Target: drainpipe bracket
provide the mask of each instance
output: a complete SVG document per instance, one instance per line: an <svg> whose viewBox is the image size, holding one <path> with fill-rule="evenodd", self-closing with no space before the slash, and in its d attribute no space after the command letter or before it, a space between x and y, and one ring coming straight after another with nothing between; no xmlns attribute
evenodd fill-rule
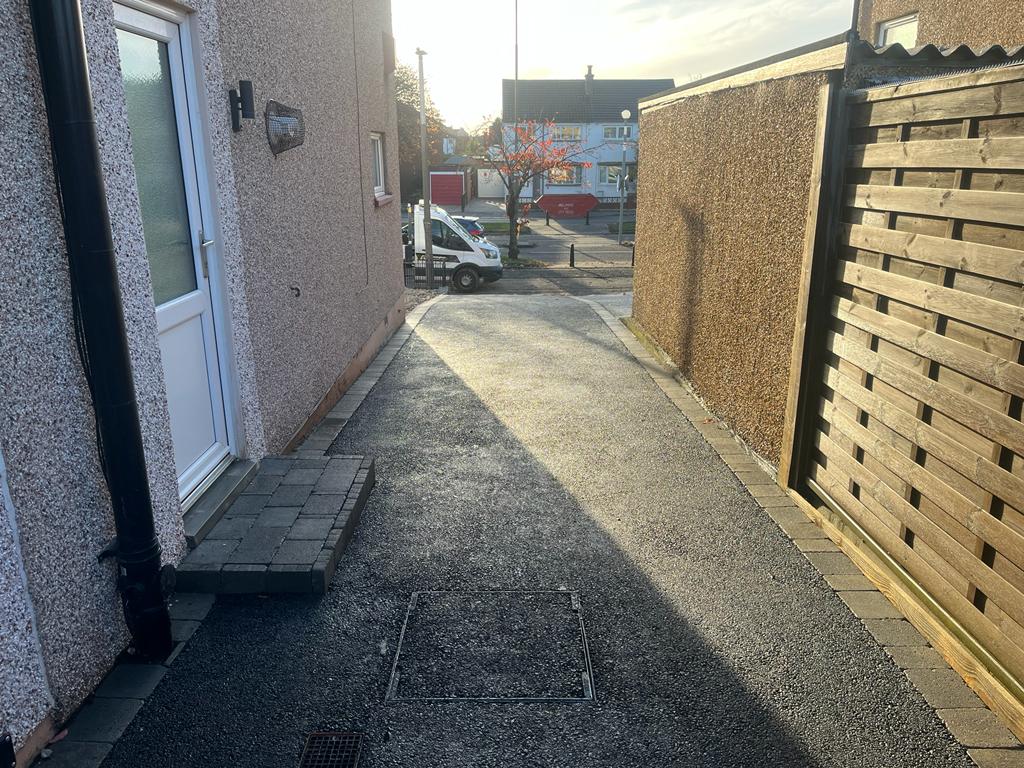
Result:
<svg viewBox="0 0 1024 768"><path fill-rule="evenodd" d="M104 561L108 559L117 557L119 551L117 539L114 538L105 546L97 556L98 561L102 563Z"/></svg>

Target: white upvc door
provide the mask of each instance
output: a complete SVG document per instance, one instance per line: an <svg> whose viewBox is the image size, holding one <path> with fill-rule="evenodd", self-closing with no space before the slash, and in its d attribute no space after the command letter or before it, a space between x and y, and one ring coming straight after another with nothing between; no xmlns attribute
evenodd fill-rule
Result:
<svg viewBox="0 0 1024 768"><path fill-rule="evenodd" d="M198 121L189 117L199 110L189 68L184 65L191 55L187 25L171 11L151 13L115 4L115 22L147 254L150 266L180 497L184 500L208 482L216 471L224 467L231 451L228 431L208 263L215 258L217 245L212 238L212 208L199 179L205 177L203 135Z"/></svg>

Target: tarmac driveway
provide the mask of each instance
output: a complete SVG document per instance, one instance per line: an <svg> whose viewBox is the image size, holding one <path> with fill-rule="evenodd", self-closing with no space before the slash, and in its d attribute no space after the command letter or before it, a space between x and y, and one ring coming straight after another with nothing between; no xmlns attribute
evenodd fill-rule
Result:
<svg viewBox="0 0 1024 768"><path fill-rule="evenodd" d="M306 733L330 727L366 732L361 767L593 766L853 766L871 768L970 766L968 758L898 668L587 305L564 296L447 297L433 307L334 445L331 452L376 454L378 483L329 593L324 599L222 599L107 760L106 766L296 766ZM582 614L589 644L593 701L499 702L463 701L385 701L411 592L443 591L420 598L405 637L403 675L391 695L587 695L573 615ZM578 593L579 612L557 603L565 592Z"/></svg>

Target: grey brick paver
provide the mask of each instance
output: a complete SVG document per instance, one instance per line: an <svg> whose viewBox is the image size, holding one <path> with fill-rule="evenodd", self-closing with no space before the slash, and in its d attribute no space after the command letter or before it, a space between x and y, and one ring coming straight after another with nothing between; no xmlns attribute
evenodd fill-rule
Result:
<svg viewBox="0 0 1024 768"><path fill-rule="evenodd" d="M839 597L848 605L855 615L862 619L893 619L902 618L902 614L878 591L850 591L848 592L839 592Z"/></svg>
<svg viewBox="0 0 1024 768"><path fill-rule="evenodd" d="M292 525L298 517L300 511L300 507L266 507L255 520L255 527L287 527Z"/></svg>
<svg viewBox="0 0 1024 768"><path fill-rule="evenodd" d="M931 647L915 646L889 646L884 648L901 669L931 669L948 668L948 663Z"/></svg>
<svg viewBox="0 0 1024 768"><path fill-rule="evenodd" d="M285 540L280 546L273 558L272 563L277 564L303 564L311 566L317 559L324 547L324 540Z"/></svg>
<svg viewBox="0 0 1024 768"><path fill-rule="evenodd" d="M328 516L332 517L336 516L341 509L346 499L345 495L339 494L318 494L310 496L300 512L300 517L313 516Z"/></svg>
<svg viewBox="0 0 1024 768"><path fill-rule="evenodd" d="M227 511L227 516L257 515L268 502L270 496L262 494L258 495L250 495L242 494L232 504Z"/></svg>
<svg viewBox="0 0 1024 768"><path fill-rule="evenodd" d="M865 626L880 644L884 646L924 646L928 644L913 625L904 619L867 619L863 620Z"/></svg>
<svg viewBox="0 0 1024 768"><path fill-rule="evenodd" d="M265 592L267 588L267 564L227 564L222 571L220 591L225 594L252 594Z"/></svg>
<svg viewBox="0 0 1024 768"><path fill-rule="evenodd" d="M216 540L206 539L188 555L185 561L197 564L224 564L238 545L238 540Z"/></svg>
<svg viewBox="0 0 1024 768"><path fill-rule="evenodd" d="M1020 747L1020 743L992 711L981 707L951 708L938 710L938 714L958 741L968 747L985 748ZM1020 756L1024 760L1024 751Z"/></svg>
<svg viewBox="0 0 1024 768"><path fill-rule="evenodd" d="M243 495L270 495L277 487L281 483L282 475L276 474L265 474L260 472L253 479L248 487L243 491Z"/></svg>
<svg viewBox="0 0 1024 768"><path fill-rule="evenodd" d="M276 549L284 539L288 529L287 527L253 527L231 555L228 562L239 563L266 564L270 562Z"/></svg>
<svg viewBox="0 0 1024 768"><path fill-rule="evenodd" d="M107 698L128 698L145 699L151 694L166 672L167 668L159 664L137 664L123 663L117 665L109 672L95 692L96 697Z"/></svg>
<svg viewBox="0 0 1024 768"><path fill-rule="evenodd" d="M96 742L113 742L117 740L141 708L144 701L134 698L94 698L80 709L69 726L67 738L73 741Z"/></svg>
<svg viewBox="0 0 1024 768"><path fill-rule="evenodd" d="M979 768L1022 768L1024 764L1024 749L1019 748L1013 749L968 749L968 753Z"/></svg>
<svg viewBox="0 0 1024 768"><path fill-rule="evenodd" d="M982 703L975 693L969 689L960 676L951 669L907 669L906 674L931 706L937 709L983 707Z"/></svg>
<svg viewBox="0 0 1024 768"><path fill-rule="evenodd" d="M333 519L329 517L324 517L316 518L311 517L307 518L300 518L293 523L286 537L286 540L314 540L325 541L334 523Z"/></svg>
<svg viewBox="0 0 1024 768"><path fill-rule="evenodd" d="M804 555L822 575L847 574L852 574L861 575L860 571L846 555L842 553L835 553L827 552L819 553L809 552Z"/></svg>
<svg viewBox="0 0 1024 768"><path fill-rule="evenodd" d="M46 768L99 768L112 748L112 743L76 741L69 739L65 739L53 746L53 754L42 764Z"/></svg>
<svg viewBox="0 0 1024 768"><path fill-rule="evenodd" d="M285 475L292 467L295 459L282 457L267 457L260 461L259 474Z"/></svg>
<svg viewBox="0 0 1024 768"><path fill-rule="evenodd" d="M240 540L254 524L256 518L251 516L233 516L224 518L218 522L207 536L208 540Z"/></svg>
<svg viewBox="0 0 1024 768"><path fill-rule="evenodd" d="M307 484L305 485L280 485L269 498L266 506L287 507L301 507L307 500L313 489L312 485Z"/></svg>
<svg viewBox="0 0 1024 768"><path fill-rule="evenodd" d="M323 468L292 468L281 480L281 485L315 485L323 473Z"/></svg>

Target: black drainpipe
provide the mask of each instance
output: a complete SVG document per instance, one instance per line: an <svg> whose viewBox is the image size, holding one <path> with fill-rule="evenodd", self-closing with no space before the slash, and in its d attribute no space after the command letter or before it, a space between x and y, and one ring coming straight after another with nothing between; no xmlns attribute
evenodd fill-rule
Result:
<svg viewBox="0 0 1024 768"><path fill-rule="evenodd" d="M117 535L118 585L135 654L149 660L165 659L172 649L170 622L160 578L160 548L156 535L130 360L91 96L81 12L78 0L30 0L33 28L49 126L55 176L67 244L76 337L95 412L98 451L109 490Z"/></svg>

